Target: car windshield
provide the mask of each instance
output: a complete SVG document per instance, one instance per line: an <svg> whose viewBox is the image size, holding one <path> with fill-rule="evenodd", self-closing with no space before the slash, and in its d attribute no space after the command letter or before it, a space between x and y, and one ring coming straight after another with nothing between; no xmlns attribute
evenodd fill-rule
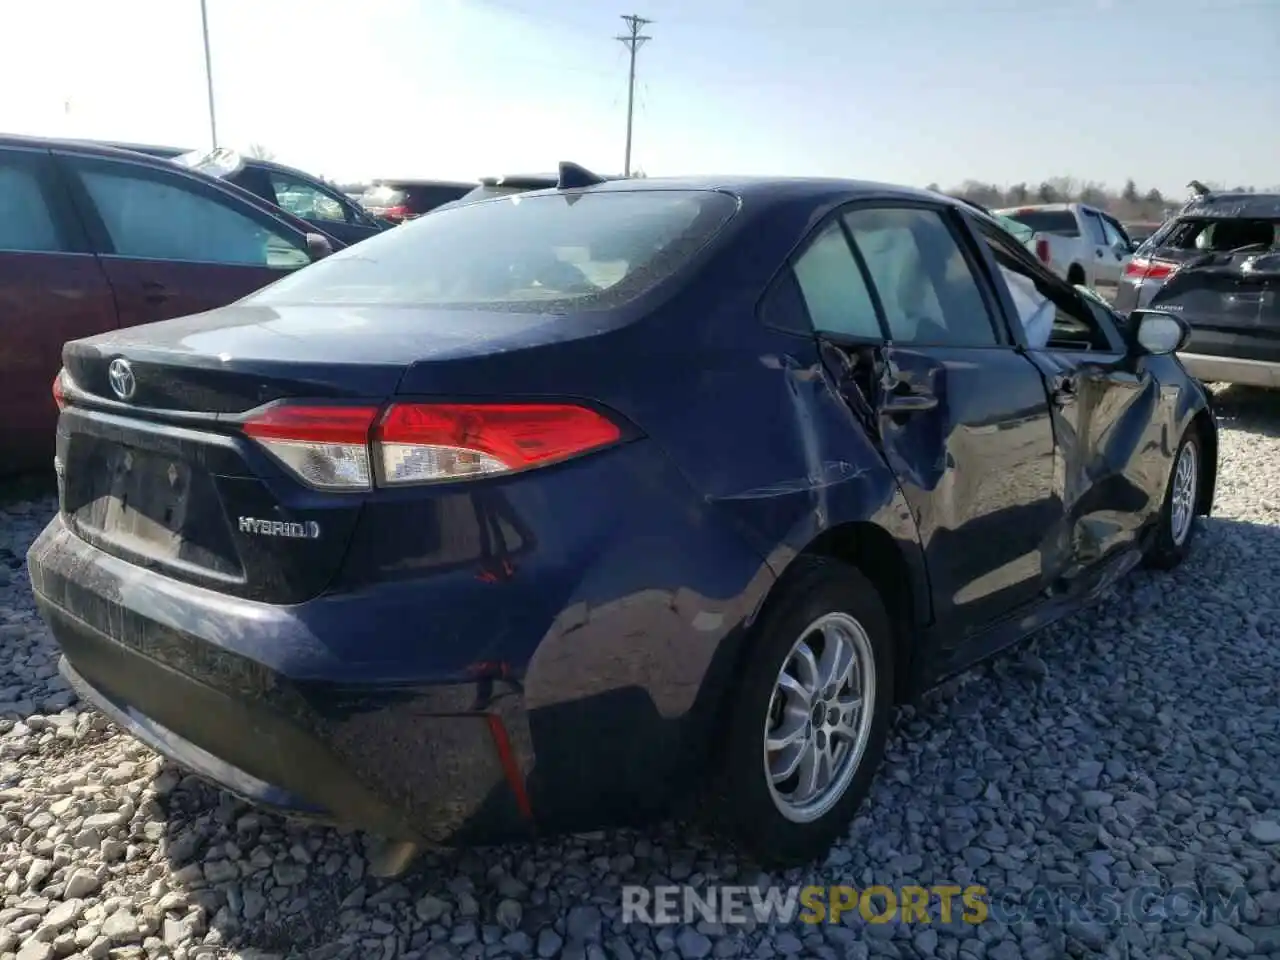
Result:
<svg viewBox="0 0 1280 960"><path fill-rule="evenodd" d="M484 307L545 313L561 309L605 309L635 298L672 274L721 229L737 209L736 197L712 191L646 190L513 195L507 198L441 210L332 255L252 295L246 302L260 304L370 304L400 306Z"/></svg>
<svg viewBox="0 0 1280 960"><path fill-rule="evenodd" d="M1033 231L1073 237L1079 236L1079 228L1075 215L1068 210L1055 211L1029 210L1027 211L1006 211L1001 214L1012 219Z"/></svg>

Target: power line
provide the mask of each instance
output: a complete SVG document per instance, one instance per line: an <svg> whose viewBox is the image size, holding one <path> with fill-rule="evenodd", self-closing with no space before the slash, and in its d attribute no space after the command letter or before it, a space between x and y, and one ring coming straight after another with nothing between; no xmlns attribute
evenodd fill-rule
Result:
<svg viewBox="0 0 1280 960"><path fill-rule="evenodd" d="M615 37L629 50L629 71L626 140L624 168L624 176L629 177L631 173L632 131L633 121L636 56L638 51L651 37L640 33L643 27L653 22L636 15L621 15L629 30L629 34Z"/></svg>
<svg viewBox="0 0 1280 960"><path fill-rule="evenodd" d="M209 117L211 141L214 149L218 147L213 79L212 72L206 0L200 0L202 29Z"/></svg>

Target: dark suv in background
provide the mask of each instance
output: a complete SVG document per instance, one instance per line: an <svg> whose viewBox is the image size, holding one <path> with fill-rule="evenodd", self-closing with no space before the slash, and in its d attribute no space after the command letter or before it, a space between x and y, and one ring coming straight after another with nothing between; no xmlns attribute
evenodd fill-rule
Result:
<svg viewBox="0 0 1280 960"><path fill-rule="evenodd" d="M1156 231L1136 252L1124 271L1114 305L1122 313L1144 307L1176 314L1190 325L1193 335L1179 357L1189 372L1203 381L1234 383L1264 387L1280 387L1280 194L1226 193L1198 197Z"/></svg>
<svg viewBox="0 0 1280 960"><path fill-rule="evenodd" d="M235 153L233 161L221 170L216 163L205 162L215 151L206 152L167 146L135 144L122 142L104 142L103 145L171 160L234 184L305 220L346 244L356 243L394 224L373 215L334 186L306 172L272 161L254 158Z"/></svg>

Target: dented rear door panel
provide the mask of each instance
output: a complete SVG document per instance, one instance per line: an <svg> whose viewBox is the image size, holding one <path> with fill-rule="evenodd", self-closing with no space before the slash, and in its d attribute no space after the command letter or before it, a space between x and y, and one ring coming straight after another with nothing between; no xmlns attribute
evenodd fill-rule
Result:
<svg viewBox="0 0 1280 960"><path fill-rule="evenodd" d="M1038 369L1011 346L985 348L889 346L881 349L884 362L876 387L875 407L880 440L887 460L905 495L920 533L934 595L936 621L957 645L1002 617L1036 600L1049 578L1065 563L1058 535L1062 506L1054 492L1054 436L1044 384Z"/></svg>

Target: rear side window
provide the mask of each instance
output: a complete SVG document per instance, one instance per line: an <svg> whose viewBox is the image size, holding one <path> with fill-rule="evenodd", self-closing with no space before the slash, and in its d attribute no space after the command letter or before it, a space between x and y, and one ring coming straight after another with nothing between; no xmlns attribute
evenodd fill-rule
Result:
<svg viewBox="0 0 1280 960"><path fill-rule="evenodd" d="M136 258L284 268L297 268L311 261L306 251L294 240L276 232L224 202L177 183L150 178L145 171L96 164L80 166L79 161L72 161L103 223L117 256Z"/></svg>
<svg viewBox="0 0 1280 960"><path fill-rule="evenodd" d="M437 211L338 252L250 297L253 302L264 304L304 303L493 308L534 312L554 312L561 309L608 309L629 301L665 280L717 234L738 208L735 197L713 191L645 190L638 191L574 192L515 197Z"/></svg>
<svg viewBox="0 0 1280 960"><path fill-rule="evenodd" d="M819 234L794 264L793 271L814 328L819 331L863 338L882 339L883 335L879 326L873 302L853 253L838 222L832 222Z"/></svg>
<svg viewBox="0 0 1280 960"><path fill-rule="evenodd" d="M1078 237L1081 233L1075 216L1070 210L1052 211L1016 211L1004 211L1003 215L1007 216L1036 232L1050 233L1063 236Z"/></svg>
<svg viewBox="0 0 1280 960"><path fill-rule="evenodd" d="M34 160L25 155L0 154L0 250L27 252L58 252L64 250L53 214L49 207L41 186Z"/></svg>
<svg viewBox="0 0 1280 960"><path fill-rule="evenodd" d="M858 209L845 216L846 223L864 259L883 308L892 339L898 342L953 346L990 346L998 343L991 316L969 263L948 227L937 211L915 208Z"/></svg>

